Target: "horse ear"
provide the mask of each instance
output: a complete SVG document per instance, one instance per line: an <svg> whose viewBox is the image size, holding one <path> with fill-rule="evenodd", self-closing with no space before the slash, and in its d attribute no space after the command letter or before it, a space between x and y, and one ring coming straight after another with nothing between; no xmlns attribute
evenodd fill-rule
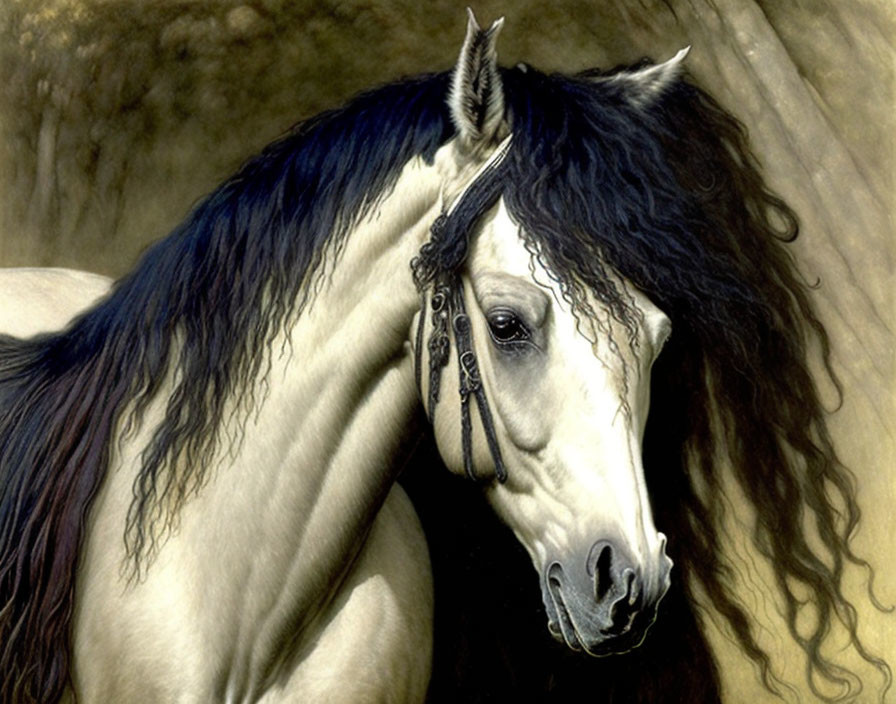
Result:
<svg viewBox="0 0 896 704"><path fill-rule="evenodd" d="M504 95L497 63L496 40L504 21L503 17L497 20L485 31L480 28L472 11L468 8L468 22L465 40L454 72L448 101L454 123L463 145L472 150L500 139L504 122Z"/></svg>
<svg viewBox="0 0 896 704"><path fill-rule="evenodd" d="M680 50L670 59L662 63L649 66L645 68L632 71L624 71L603 79L611 83L622 83L630 100L638 107L644 107L650 104L681 76L683 69L683 62L692 47L688 46Z"/></svg>

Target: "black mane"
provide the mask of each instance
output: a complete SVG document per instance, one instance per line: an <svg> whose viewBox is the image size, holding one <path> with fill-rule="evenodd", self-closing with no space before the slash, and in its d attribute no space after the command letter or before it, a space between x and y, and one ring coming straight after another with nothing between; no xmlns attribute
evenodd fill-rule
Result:
<svg viewBox="0 0 896 704"><path fill-rule="evenodd" d="M314 287L309 285L327 254L336 249L353 226L389 190L404 165L415 155L429 160L453 132L445 101L448 73L393 84L360 96L342 109L319 115L271 145L207 198L166 238L149 249L133 272L118 282L110 295L63 332L22 341L0 334L0 701L56 701L68 679L68 643L75 574L87 513L106 471L112 434L125 408L133 408L126 425L133 428L168 372L176 368L181 378L168 403L165 417L144 451L125 536L136 574L185 498L200 488L230 400L245 410L253 405L256 380L265 375L265 351L288 317L301 313Z"/></svg>
<svg viewBox="0 0 896 704"><path fill-rule="evenodd" d="M757 664L766 687L776 693L783 685L754 636L750 617L732 595L733 571L723 551L724 501L717 500L730 476L757 513L752 543L773 564L791 635L807 655L809 687L824 700L832 689L853 697L863 686L857 677L822 654L820 648L835 619L844 625L857 652L881 673L888 689L892 675L885 661L866 651L857 636L857 613L841 592L845 563L872 568L850 548L850 538L860 518L852 475L838 460L826 425L826 415L809 366L814 354L839 391L840 387L831 367L829 339L810 302L809 291L785 246L799 234L796 214L766 187L748 146L745 128L688 80L677 80L647 105L630 99L633 88L598 70L571 77L518 68L502 73L513 137L506 161L490 175L493 198L503 197L512 218L520 224L527 247L553 276L576 314L594 317L585 297L590 291L628 331L630 345L639 320L629 292L611 273L616 271L645 294L672 319L673 334L653 372L652 404L644 443L645 469L658 527L669 535L670 554L691 601L696 586L726 620L740 646ZM447 239L424 248L414 267L418 280L426 283L463 262L473 221L453 227ZM815 613L809 636L797 632L796 620L808 610ZM805 590L812 594L808 605L797 595ZM820 549L808 537L817 529Z"/></svg>
<svg viewBox="0 0 896 704"><path fill-rule="evenodd" d="M861 683L818 650L834 618L845 624L859 653L890 679L889 666L865 651L856 635L856 612L841 593L844 564L868 565L851 551L848 539L860 517L851 478L834 453L807 359L817 353L830 374L828 339L811 306L807 290L782 243L796 236L796 217L766 189L747 147L743 128L695 86L678 81L649 106L633 106L621 85L598 74L565 77L518 69L503 72L513 139L495 190L524 229L527 245L553 275L579 315L591 315L585 292L594 294L631 331L639 323L628 293L610 272L616 271L649 295L673 320L674 334L654 372L654 404L648 424L644 458L659 527L667 532L683 589L694 582L728 621L741 646L759 665L768 688L779 686L743 612L733 597L721 541L722 502L712 500L727 478L715 461L720 448L730 459L732 475L757 513L754 544L776 567L792 636L807 653L811 683L846 684L854 693ZM24 341L0 335L0 701L57 700L68 681L68 642L78 553L90 504L105 475L114 430L121 419L132 429L167 373L177 369L179 380L162 422L144 453L125 534L136 572L179 505L201 486L230 401L250 409L270 342L288 319L304 310L324 260L338 250L354 222L388 191L403 165L416 154L428 159L453 133L445 103L449 76L440 74L387 86L308 122L252 160L197 207L169 237L153 247L108 297L63 332ZM425 248L414 269L419 278L446 265L435 254L451 251L451 267L461 264L467 243L467 229L445 248ZM810 590L816 617L810 637L799 635L795 625L802 608L792 585ZM822 549L811 548L805 525L817 525Z"/></svg>

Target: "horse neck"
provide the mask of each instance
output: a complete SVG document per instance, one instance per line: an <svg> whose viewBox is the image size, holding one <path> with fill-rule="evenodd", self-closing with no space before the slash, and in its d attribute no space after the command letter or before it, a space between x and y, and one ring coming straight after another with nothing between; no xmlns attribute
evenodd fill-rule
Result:
<svg viewBox="0 0 896 704"><path fill-rule="evenodd" d="M281 338L273 341L265 395L246 422L238 450L232 458L224 448L211 482L179 510L176 528L128 599L150 604L188 574L193 585L203 585L182 595L186 602L204 590L214 590L215 599L184 607L203 642L222 654L230 686L242 691L264 688L257 673L271 673L283 659L284 634L300 648L314 617L335 593L364 542L365 537L401 466L397 460L419 407L408 335L420 302L409 268L439 210L439 182L432 170L417 159L405 168L394 188L348 236L333 263L326 266L314 297ZM98 503L92 536L120 535L131 494L132 471L113 472ZM109 591L110 563L101 550L92 549L82 569L81 599L119 598ZM139 464L139 437L117 461L122 469Z"/></svg>
<svg viewBox="0 0 896 704"><path fill-rule="evenodd" d="M274 341L266 398L247 426L242 449L232 467L222 472L213 496L226 516L240 511L266 535L277 534L277 544L251 539L240 548L271 570L295 567L291 580L317 579L331 585L353 556L397 475L396 458L418 407L412 360L406 340L419 302L409 264L428 235L428 227L438 212L438 183L418 161L406 167L393 192L349 235L336 262L326 268L320 289L284 339ZM291 592L309 592L304 584Z"/></svg>

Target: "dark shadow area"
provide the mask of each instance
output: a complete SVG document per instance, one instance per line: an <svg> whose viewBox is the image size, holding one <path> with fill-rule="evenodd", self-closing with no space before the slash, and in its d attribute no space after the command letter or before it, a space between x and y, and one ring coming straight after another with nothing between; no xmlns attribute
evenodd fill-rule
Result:
<svg viewBox="0 0 896 704"><path fill-rule="evenodd" d="M692 608L685 597L679 575L673 570L672 587L661 604L658 617L640 648L626 654L597 659L572 651L549 636L537 575L523 547L493 513L478 486L448 472L431 442L422 443L400 482L412 498L427 534L435 581L435 648L433 673L428 703L517 701L558 702L572 701L635 704L707 704L721 702L716 668ZM676 559L674 537L670 535L671 558Z"/></svg>

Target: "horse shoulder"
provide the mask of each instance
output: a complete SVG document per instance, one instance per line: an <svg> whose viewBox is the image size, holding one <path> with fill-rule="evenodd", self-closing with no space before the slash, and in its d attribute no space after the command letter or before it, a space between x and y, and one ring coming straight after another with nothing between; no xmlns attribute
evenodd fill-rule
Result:
<svg viewBox="0 0 896 704"><path fill-rule="evenodd" d="M431 672L433 637L433 585L427 544L417 514L403 489L396 484L391 490L371 529L366 544L329 608L322 616L320 633L308 650L300 656L284 687L270 692L264 703L324 701L333 703L360 704L367 702L420 702L424 700Z"/></svg>
<svg viewBox="0 0 896 704"><path fill-rule="evenodd" d="M60 268L0 268L0 331L19 337L26 337L39 333L62 328L76 315L94 303L109 291L113 280L103 276L87 272Z"/></svg>

